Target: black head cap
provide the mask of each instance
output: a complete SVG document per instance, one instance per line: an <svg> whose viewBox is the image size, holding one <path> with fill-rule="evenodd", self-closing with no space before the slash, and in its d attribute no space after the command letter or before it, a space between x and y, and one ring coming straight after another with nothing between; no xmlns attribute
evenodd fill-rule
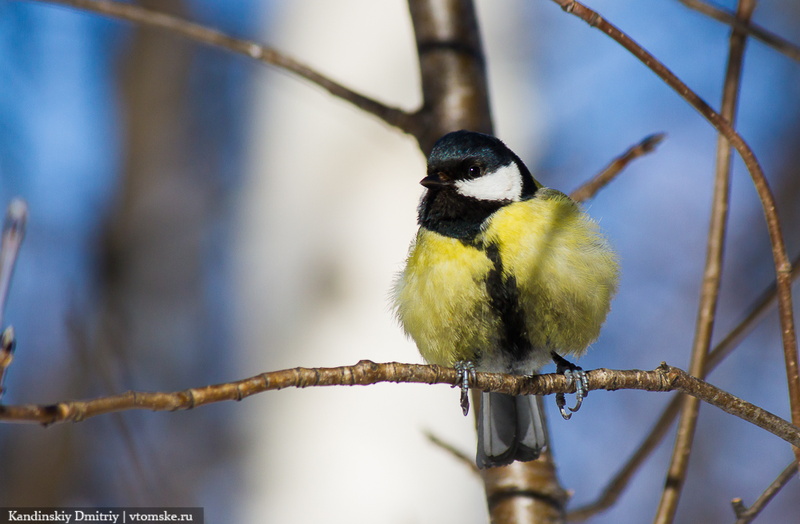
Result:
<svg viewBox="0 0 800 524"><path fill-rule="evenodd" d="M428 159L427 177L422 182L423 186L443 188L447 182L474 178L495 172L499 169L514 163L519 170L522 181L521 199L530 198L536 192L537 184L523 162L499 139L490 135L464 130L447 133L436 142Z"/></svg>
<svg viewBox="0 0 800 524"><path fill-rule="evenodd" d="M469 241L480 232L481 226L488 217L502 207L516 201L532 198L536 192L538 185L520 159L500 140L492 136L471 131L461 130L444 135L435 143L428 160L427 176L420 183L427 188L420 205L418 220L421 226L444 235Z"/></svg>

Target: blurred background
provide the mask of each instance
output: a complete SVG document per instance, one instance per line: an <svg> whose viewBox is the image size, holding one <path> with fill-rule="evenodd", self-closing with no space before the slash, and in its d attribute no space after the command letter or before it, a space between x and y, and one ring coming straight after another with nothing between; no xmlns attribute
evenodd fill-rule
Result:
<svg viewBox="0 0 800 524"><path fill-rule="evenodd" d="M6 383L6 403L46 403L137 389L167 391L222 382L288 367L349 365L359 360L419 362L420 358L391 315L387 295L412 238L425 161L414 140L300 80L240 56L94 15L51 5L0 0L0 204L21 195L30 205L28 232L11 291L7 319L17 329L18 349ZM208 522L486 522L481 479L425 438L428 431L470 455L474 452L473 419L461 417L457 391L444 386L382 384L374 387L291 389L179 413L128 412L45 429L26 425L0 426L0 505L81 506L204 506ZM569 192L649 133L667 132L666 142L586 204L621 254L622 286L602 335L581 362L584 368L652 369L662 362L687 367L705 254L716 140L714 130L641 64L609 39L548 2L478 0L497 134L520 155L543 183ZM290 1L144 0L138 3L275 47L345 84L390 104L413 110L420 102L412 27L403 0ZM762 163L778 201L791 258L800 252L800 177L800 64L750 39L745 62L738 127ZM740 497L749 505L793 458L789 446L775 437L705 405L677 521L731 521L730 499ZM577 505L592 501L641 440L670 398L663 393L595 392L572 421L561 421L551 398L546 400L559 476ZM588 3L660 59L715 108L719 103L729 35L727 28L670 0L642 3L600 0ZM715 341L735 326L774 275L763 214L748 175L738 158L734 162L730 228ZM774 312L710 378L713 383L785 418L788 406L778 323ZM648 522L654 513L672 446L668 441L650 458L617 505L592 522ZM800 6L793 1L762 1L753 20L800 43ZM790 522L799 511L796 479L764 512L763 522Z"/></svg>

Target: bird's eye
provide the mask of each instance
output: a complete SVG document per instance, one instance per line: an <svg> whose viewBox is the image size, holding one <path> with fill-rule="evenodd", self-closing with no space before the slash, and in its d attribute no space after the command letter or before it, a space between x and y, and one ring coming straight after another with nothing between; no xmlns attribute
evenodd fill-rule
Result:
<svg viewBox="0 0 800 524"><path fill-rule="evenodd" d="M481 171L480 167L476 165L473 165L468 168L468 174L471 178L475 178L481 175Z"/></svg>

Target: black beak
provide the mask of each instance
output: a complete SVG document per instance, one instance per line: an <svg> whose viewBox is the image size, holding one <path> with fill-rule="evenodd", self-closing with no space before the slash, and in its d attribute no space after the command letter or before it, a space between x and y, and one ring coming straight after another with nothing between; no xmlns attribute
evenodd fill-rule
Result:
<svg viewBox="0 0 800 524"><path fill-rule="evenodd" d="M434 173L428 175L420 181L420 184L429 189L442 189L453 186L453 182L447 176L442 173Z"/></svg>

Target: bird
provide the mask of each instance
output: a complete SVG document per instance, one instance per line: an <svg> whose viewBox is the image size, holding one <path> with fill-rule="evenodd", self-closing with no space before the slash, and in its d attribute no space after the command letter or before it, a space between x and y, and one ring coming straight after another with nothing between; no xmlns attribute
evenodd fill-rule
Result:
<svg viewBox="0 0 800 524"><path fill-rule="evenodd" d="M597 223L570 197L537 181L519 157L497 137L463 129L439 137L428 156L426 176L420 182L424 189L417 211L419 227L402 270L397 276L391 294L396 317L427 363L457 368L463 377L462 408L468 412L467 377L475 371L532 375L553 360L558 370L578 380L576 412L585 391L585 373L566 359L565 355L581 356L598 337L618 286L619 266L618 257ZM477 415L477 466L482 469L535 460L548 444L541 404L534 395L514 396L496 392L481 392ZM562 394L559 408L567 419Z"/></svg>

